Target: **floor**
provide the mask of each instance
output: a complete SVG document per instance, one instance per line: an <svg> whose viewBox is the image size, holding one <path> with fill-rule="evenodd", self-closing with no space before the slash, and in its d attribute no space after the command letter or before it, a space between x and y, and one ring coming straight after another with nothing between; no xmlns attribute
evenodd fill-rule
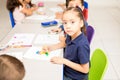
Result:
<svg viewBox="0 0 120 80"><path fill-rule="evenodd" d="M96 2L94 1L87 1L90 3L89 6L89 18L88 23L94 27L95 29L95 34L92 41L91 46L91 52L92 52L97 48L99 48L103 50L106 54L108 58L109 63L108 64L108 68L106 74L105 72L104 80L120 80L120 62L119 64L120 57L119 59L120 53L119 54L120 50L120 35L119 37L120 33L120 5L118 5L120 2L120 0L113 0L115 1L109 0L107 3L107 0L99 1L97 0Z"/></svg>
<svg viewBox="0 0 120 80"><path fill-rule="evenodd" d="M8 35L7 34L11 29L11 25L8 12L6 8L6 0L0 0L0 41L6 36L4 35Z"/></svg>
<svg viewBox="0 0 120 80"><path fill-rule="evenodd" d="M103 50L106 54L108 58L109 63L108 64L108 68L106 72L103 80L120 80L120 61L119 63L120 57L120 25L120 0L91 0L87 0L89 4L89 16L88 23L94 27L95 31L95 32L91 45L91 54L97 48L99 48ZM5 2L7 0L0 0L0 34L0 40L2 40L5 36L11 30L9 18L8 14L5 7ZM5 8L3 9L1 9L1 8ZM4 7L2 7L3 5ZM1 25L2 23L2 27ZM6 13L3 13L4 12Z"/></svg>

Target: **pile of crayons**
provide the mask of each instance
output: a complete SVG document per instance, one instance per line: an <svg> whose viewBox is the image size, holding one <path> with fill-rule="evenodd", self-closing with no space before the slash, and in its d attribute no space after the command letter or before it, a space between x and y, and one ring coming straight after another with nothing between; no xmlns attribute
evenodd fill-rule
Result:
<svg viewBox="0 0 120 80"><path fill-rule="evenodd" d="M37 51L36 54L46 54L46 56L48 56L48 52L41 51Z"/></svg>

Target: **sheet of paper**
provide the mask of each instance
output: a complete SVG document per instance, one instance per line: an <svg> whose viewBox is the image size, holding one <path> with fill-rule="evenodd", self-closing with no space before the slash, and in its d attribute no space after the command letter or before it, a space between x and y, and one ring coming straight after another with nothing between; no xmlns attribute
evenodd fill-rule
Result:
<svg viewBox="0 0 120 80"><path fill-rule="evenodd" d="M8 45L12 46L15 45L31 45L34 38L35 34L29 33L18 33L14 34L14 35L8 43Z"/></svg>
<svg viewBox="0 0 120 80"><path fill-rule="evenodd" d="M38 36L36 38L34 43L37 44L54 44L59 42L59 35L55 34L38 34Z"/></svg>
<svg viewBox="0 0 120 80"><path fill-rule="evenodd" d="M24 19L31 20L42 20L40 21L44 20L42 21L47 20L54 20L55 19L55 15L48 16L46 15L40 15L40 11L38 14L38 12L35 14L27 17ZM41 12L41 14L42 14L42 13Z"/></svg>
<svg viewBox="0 0 120 80"><path fill-rule="evenodd" d="M24 55L23 57L29 59L42 60L49 60L53 57L56 56L60 56L61 50L60 49L53 51L49 53L47 54L49 55L43 54L39 54L36 52L41 51L42 47L31 47Z"/></svg>
<svg viewBox="0 0 120 80"><path fill-rule="evenodd" d="M55 12L63 12L63 11L61 7L54 7L49 9L52 11Z"/></svg>
<svg viewBox="0 0 120 80"><path fill-rule="evenodd" d="M45 15L32 15L27 17L24 19L36 20L45 20L49 17Z"/></svg>

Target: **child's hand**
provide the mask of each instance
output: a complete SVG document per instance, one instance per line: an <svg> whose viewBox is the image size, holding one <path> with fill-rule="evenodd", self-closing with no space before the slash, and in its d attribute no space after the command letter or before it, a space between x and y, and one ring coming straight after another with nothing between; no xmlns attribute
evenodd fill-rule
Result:
<svg viewBox="0 0 120 80"><path fill-rule="evenodd" d="M50 52L50 47L48 46L43 46L41 51L41 55L43 53Z"/></svg>
<svg viewBox="0 0 120 80"><path fill-rule="evenodd" d="M61 19L63 14L63 12L56 12L55 15L56 20L57 19Z"/></svg>
<svg viewBox="0 0 120 80"><path fill-rule="evenodd" d="M35 6L31 7L32 12L33 11L35 11L39 8L36 6Z"/></svg>
<svg viewBox="0 0 120 80"><path fill-rule="evenodd" d="M60 28L56 28L51 30L53 32L59 33L63 30Z"/></svg>
<svg viewBox="0 0 120 80"><path fill-rule="evenodd" d="M58 4L58 6L60 6L64 11L66 9L66 5L64 3L62 4Z"/></svg>
<svg viewBox="0 0 120 80"><path fill-rule="evenodd" d="M52 57L50 61L55 64L64 64L64 58L60 57Z"/></svg>
<svg viewBox="0 0 120 80"><path fill-rule="evenodd" d="M63 3L61 4L56 4L61 7L65 6L65 4Z"/></svg>
<svg viewBox="0 0 120 80"><path fill-rule="evenodd" d="M64 35L60 35L59 38L59 39L61 42L65 42L66 38Z"/></svg>

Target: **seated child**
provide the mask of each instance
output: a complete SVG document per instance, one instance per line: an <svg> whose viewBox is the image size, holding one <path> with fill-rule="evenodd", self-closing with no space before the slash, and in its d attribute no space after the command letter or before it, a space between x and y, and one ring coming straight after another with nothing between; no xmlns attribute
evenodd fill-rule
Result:
<svg viewBox="0 0 120 80"><path fill-rule="evenodd" d="M23 80L23 79L25 75L25 70L24 66L22 62L16 58L8 55L2 54L4 55L0 55L0 80Z"/></svg>
<svg viewBox="0 0 120 80"><path fill-rule="evenodd" d="M69 0L66 0L65 3L59 4L57 5L59 6L64 10L67 8Z"/></svg>
<svg viewBox="0 0 120 80"><path fill-rule="evenodd" d="M58 6L60 6L64 11L68 6L68 4L69 0L66 0L66 3L58 4ZM61 12L56 12L55 16L56 15L55 19L56 18L57 19L61 19L63 13Z"/></svg>
<svg viewBox="0 0 120 80"><path fill-rule="evenodd" d="M65 40L63 40L58 43L51 45L49 45L45 47L43 47L43 51L46 52L51 51L62 48L65 48L64 55L63 57L57 56L59 57L52 57L50 61L55 64L64 65L63 70L63 80L88 80L88 76L90 64L89 61L90 63L90 48L89 43L86 36L86 29L83 15L80 9L81 8L75 7L71 7L67 8L63 13L62 20L63 21L64 29L67 35Z"/></svg>
<svg viewBox="0 0 120 80"><path fill-rule="evenodd" d="M31 3L31 0L24 0L25 5L26 3L26 8L31 9L33 11L37 10L38 8L35 4Z"/></svg>
<svg viewBox="0 0 120 80"><path fill-rule="evenodd" d="M27 16L33 15L32 14L34 10L30 8L28 8L26 7L25 0L7 0L7 2L6 6L9 11L13 13L14 21L15 19L15 24L21 23L23 19Z"/></svg>
<svg viewBox="0 0 120 80"><path fill-rule="evenodd" d="M76 7L76 6L80 8L81 8L81 9L83 13L83 15L86 21L88 20L86 20L87 18L86 13L84 11L84 0L69 0L65 3L69 5L65 7ZM64 30L63 25L62 25L58 28L52 29L53 32L62 32L60 31ZM59 14L59 17L56 18L61 18L62 16L62 14L63 13ZM85 25L86 25L87 28L87 21ZM58 15L57 15L57 16L58 16Z"/></svg>

